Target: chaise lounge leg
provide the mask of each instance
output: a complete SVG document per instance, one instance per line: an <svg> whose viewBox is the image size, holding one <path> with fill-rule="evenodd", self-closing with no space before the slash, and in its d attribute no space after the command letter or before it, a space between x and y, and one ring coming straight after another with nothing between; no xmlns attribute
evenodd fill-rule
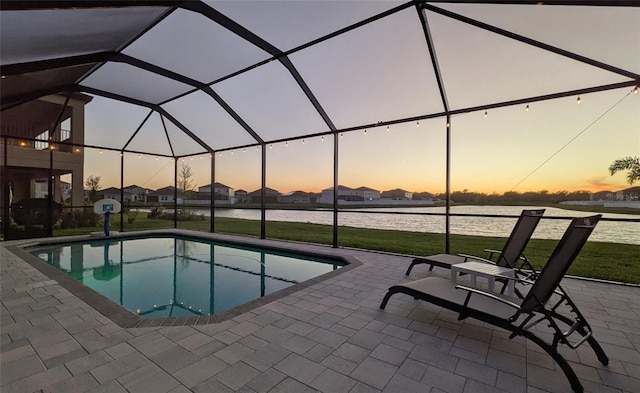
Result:
<svg viewBox="0 0 640 393"><path fill-rule="evenodd" d="M600 345L594 337L593 336L586 340L592 348L598 359L603 365L608 365L609 363L609 359Z"/></svg>
<svg viewBox="0 0 640 393"><path fill-rule="evenodd" d="M383 300L380 306L380 309L384 310L390 298L394 293L389 290L383 299Z"/></svg>
<svg viewBox="0 0 640 393"><path fill-rule="evenodd" d="M393 286L389 288L387 293L384 297L382 302L380 306L380 309L384 310L391 296L392 296L397 293L401 292L406 294L415 298L415 295L406 291L406 288L404 288L400 286Z"/></svg>
<svg viewBox="0 0 640 393"><path fill-rule="evenodd" d="M579 393L583 393L584 389L573 369L562 355L552 346L540 338L526 331L519 332L526 338L532 341L549 354L563 371L571 386L574 392Z"/></svg>
<svg viewBox="0 0 640 393"><path fill-rule="evenodd" d="M417 264L422 263L424 263L416 259L414 259L411 263L406 272L405 275L410 275L412 268Z"/></svg>

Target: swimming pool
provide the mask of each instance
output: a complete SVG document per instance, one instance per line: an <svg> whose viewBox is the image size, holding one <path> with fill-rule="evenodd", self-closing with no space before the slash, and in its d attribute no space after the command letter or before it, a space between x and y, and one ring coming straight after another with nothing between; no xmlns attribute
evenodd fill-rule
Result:
<svg viewBox="0 0 640 393"><path fill-rule="evenodd" d="M134 238L118 238L59 244L49 244L27 247L26 251L52 266L64 272L72 278L143 318L193 317L217 314L341 268L347 265L344 259L314 256L188 237L163 235Z"/></svg>

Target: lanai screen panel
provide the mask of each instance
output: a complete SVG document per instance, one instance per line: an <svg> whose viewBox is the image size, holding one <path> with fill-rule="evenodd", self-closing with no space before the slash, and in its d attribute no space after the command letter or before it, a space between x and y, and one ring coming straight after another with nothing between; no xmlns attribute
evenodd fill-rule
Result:
<svg viewBox="0 0 640 393"><path fill-rule="evenodd" d="M557 6L550 7L533 5L443 4L440 7L480 21L575 53L602 62L635 72L640 72L640 9L628 7L599 7Z"/></svg>
<svg viewBox="0 0 640 393"><path fill-rule="evenodd" d="M182 156L196 154L206 153L207 149L194 140L175 124L165 118L165 122L173 150L175 156Z"/></svg>
<svg viewBox="0 0 640 393"><path fill-rule="evenodd" d="M126 150L173 156L165 127L162 121L161 115L154 111L138 130L129 143ZM165 119L165 124L168 122Z"/></svg>
<svg viewBox="0 0 640 393"><path fill-rule="evenodd" d="M417 13L413 7L369 24L294 54L290 57L339 129L437 112L444 109L440 98L433 68L429 59L428 49Z"/></svg>
<svg viewBox="0 0 640 393"><path fill-rule="evenodd" d="M434 44L448 97L452 109L456 109L535 96L624 81L628 79L617 74L553 53L502 36L428 11L427 17L434 39Z"/></svg>
<svg viewBox="0 0 640 393"><path fill-rule="evenodd" d="M123 51L124 53L197 80L203 83L209 83L271 57L269 54L204 16L194 12L178 9Z"/></svg>
<svg viewBox="0 0 640 393"><path fill-rule="evenodd" d="M212 86L222 97L256 132L263 140L267 141L328 131L329 129L295 80L287 69L279 61L273 61L266 64L216 84Z"/></svg>
<svg viewBox="0 0 640 393"><path fill-rule="evenodd" d="M189 130L193 132L201 139L212 148L216 150L256 143L257 141L210 96L202 91L197 91L162 105L170 114L179 119Z"/></svg>
<svg viewBox="0 0 640 393"><path fill-rule="evenodd" d="M283 51L289 50L390 9L404 2L403 1L333 1L329 2L315 1L204 1L208 4Z"/></svg>
<svg viewBox="0 0 640 393"><path fill-rule="evenodd" d="M164 7L128 7L115 9L103 8L17 11L5 11L1 12L0 35L1 39L0 52L4 64L9 64L72 56L91 53L116 50L140 33L146 25L158 18L168 9Z"/></svg>
<svg viewBox="0 0 640 393"><path fill-rule="evenodd" d="M633 87L581 95L581 103L577 104L575 96L529 104L528 111L524 105L490 110L486 118L482 112L474 112L454 117L452 121L451 179L452 191L468 190L487 193L507 191L523 192L546 190L552 192L560 190L575 191L615 187L616 180L605 171L615 159L633 154L640 145L640 112L638 108L638 96L631 93ZM481 157L470 165L468 157Z"/></svg>
<svg viewBox="0 0 640 393"><path fill-rule="evenodd" d="M92 146L118 149L122 149L126 143L149 113L149 109L147 108L119 101L98 96L95 96L91 102L85 106L85 144Z"/></svg>
<svg viewBox="0 0 640 393"><path fill-rule="evenodd" d="M182 83L142 69L127 64L121 63L108 62L101 67L98 71L93 73L83 81L82 85L142 101L153 104L158 104L180 94L190 91L192 87Z"/></svg>

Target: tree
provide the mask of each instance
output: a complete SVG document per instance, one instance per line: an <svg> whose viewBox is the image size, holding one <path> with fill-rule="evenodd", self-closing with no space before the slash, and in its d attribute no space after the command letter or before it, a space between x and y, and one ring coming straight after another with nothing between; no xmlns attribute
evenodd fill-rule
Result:
<svg viewBox="0 0 640 393"><path fill-rule="evenodd" d="M188 164L182 163L178 175L178 181L177 183L179 191L184 198L186 192L194 190L196 186L192 180L193 174L191 167Z"/></svg>
<svg viewBox="0 0 640 393"><path fill-rule="evenodd" d="M617 172L627 170L627 180L630 185L633 185L636 181L640 181L640 158L628 156L624 158L615 160L609 167L609 171L612 176Z"/></svg>
<svg viewBox="0 0 640 393"><path fill-rule="evenodd" d="M89 199L92 203L98 200L98 191L101 187L100 183L101 177L99 176L90 175L86 180L85 182L85 186L89 189L90 193L89 194Z"/></svg>

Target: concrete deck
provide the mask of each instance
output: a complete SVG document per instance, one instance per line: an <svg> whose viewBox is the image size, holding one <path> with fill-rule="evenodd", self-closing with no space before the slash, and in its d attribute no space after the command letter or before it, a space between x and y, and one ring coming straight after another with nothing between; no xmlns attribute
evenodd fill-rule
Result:
<svg viewBox="0 0 640 393"><path fill-rule="evenodd" d="M410 261L408 257L285 242L286 247L356 257L362 265L306 287L220 322L200 325L124 328L5 248L16 242L3 242L1 249L1 392L7 392L223 392L452 392L571 392L568 382L551 358L536 346L518 337L510 341L506 332L470 319L460 322L454 313L401 294L395 295L384 312L378 308L388 287L406 280L404 273ZM595 330L595 335L611 359L609 366L601 366L588 346L562 350L588 392L640 392L640 288L570 279L564 279L563 284ZM411 280L433 274L447 275L441 268L430 274L424 266L413 270ZM275 245L283 242L255 240L260 244Z"/></svg>

